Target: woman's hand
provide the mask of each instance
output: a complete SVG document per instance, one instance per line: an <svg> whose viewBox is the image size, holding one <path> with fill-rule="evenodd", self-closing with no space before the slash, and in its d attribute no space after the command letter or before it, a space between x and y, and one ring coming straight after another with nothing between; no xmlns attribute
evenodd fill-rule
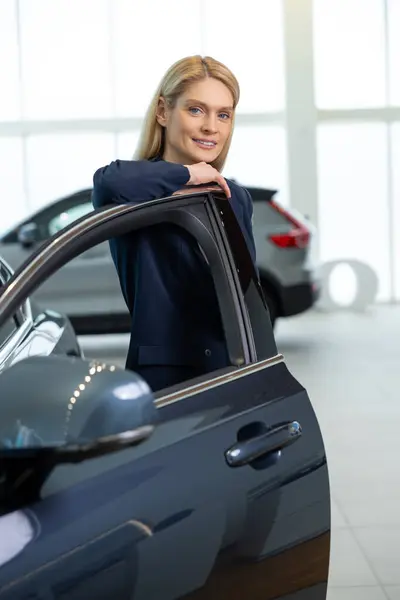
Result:
<svg viewBox="0 0 400 600"><path fill-rule="evenodd" d="M219 171L214 168L210 165L204 162L201 162L196 164L190 165L185 165L188 170L190 174L190 178L186 185L199 185L214 182L218 183L226 195L228 199L232 196L228 185L224 177L220 173Z"/></svg>

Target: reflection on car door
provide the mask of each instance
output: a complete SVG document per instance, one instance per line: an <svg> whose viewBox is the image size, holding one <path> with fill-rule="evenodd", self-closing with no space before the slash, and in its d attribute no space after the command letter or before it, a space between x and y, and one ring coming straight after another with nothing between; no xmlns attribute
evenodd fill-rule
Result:
<svg viewBox="0 0 400 600"><path fill-rule="evenodd" d="M16 311L0 328L0 371L30 356L47 356L53 353L58 354L67 354L71 356L79 356L81 352L71 326L67 319L52 312L34 310L32 315L32 305L29 299L20 307ZM0 290L12 278L12 272L8 264L0 256Z"/></svg>
<svg viewBox="0 0 400 600"><path fill-rule="evenodd" d="M249 357L226 369L158 393L156 399L160 421L153 436L142 446L79 465L59 467L45 484L42 501L28 510L41 531L20 557L0 568L0 600L34 597L81 600L85 598L131 600L171 600L179 598L204 599L257 600L282 599L302 591L314 600L325 600L329 557L330 506L327 467L319 426L306 391L292 376L277 352L268 315L249 256L229 208L216 205L212 196L194 196L186 206L184 198L139 209L148 218L144 226L149 226L153 217L158 223L169 208L168 221L198 224L187 230L193 235L207 227L211 239L197 238L211 266L231 356ZM121 210L126 225L129 215L126 208ZM111 236L117 221L115 217L109 227ZM132 225L137 214L132 208Z"/></svg>

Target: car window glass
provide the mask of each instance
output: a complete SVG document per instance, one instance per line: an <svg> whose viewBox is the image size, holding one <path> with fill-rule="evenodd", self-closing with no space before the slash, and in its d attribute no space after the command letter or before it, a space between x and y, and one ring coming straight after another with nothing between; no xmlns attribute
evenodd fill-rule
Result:
<svg viewBox="0 0 400 600"><path fill-rule="evenodd" d="M128 333L118 354L119 365L125 366L125 361L135 353L135 370L155 388L154 375L157 370L157 385L168 387L202 376L229 365L229 357L216 293L205 250L186 231L174 232L175 239L170 244L167 239L172 235L162 226L156 225L146 228L146 232L134 232L125 238L126 242L134 236L140 239L140 248L131 264L132 271L122 289L117 278L113 292L115 305L119 302L120 308L127 313L129 304L135 310L141 311L142 317L134 320L132 328L132 339ZM147 259L155 270L154 264L164 252L169 255L170 265L166 264L164 269L158 271L160 299L152 296L153 283L148 282L154 275L143 271ZM114 307L107 304L107 300L98 288L96 297L91 297L92 304L106 320ZM107 244L104 262L109 264L107 271L100 266L98 280L105 283L110 280L105 274L116 270L111 256L116 246ZM99 264L93 247L94 259L82 258L81 270L89 271L91 263L94 269ZM94 344L89 352L85 347L85 357L99 358L105 351ZM131 288L133 284L141 286L142 290L148 289L148 296L144 293L139 298ZM190 256L189 263L181 258L182 244L189 248ZM190 276L191 268L197 269L198 277L198 286ZM147 334L143 327L143 317L146 321L148 328L154 327L154 333ZM143 250L150 245L155 248L154 252L142 255ZM169 341L168 335L159 340L160 335L157 331L170 331ZM169 288L174 288L173 302L168 293ZM85 282L95 275L92 269ZM117 263L123 255L114 254ZM139 306L143 301L147 304L145 310ZM182 345L177 344L178 339L182 340ZM138 265L135 271L134 262ZM131 246L134 253L135 247Z"/></svg>
<svg viewBox="0 0 400 600"><path fill-rule="evenodd" d="M182 226L162 223L144 226L123 237L121 244L129 245L124 257L130 257L129 276L120 286L112 256L112 239L93 246L76 256L40 285L31 297L39 305L68 315L75 327L80 323L87 325L90 318L105 326L117 316L130 320L127 305L134 294L132 312L138 311L142 316L135 321L133 349L137 359L135 370L148 380L148 371L165 367L176 372L176 379L161 387L165 388L199 377L209 377L211 373L244 364L243 351L240 340L240 328L234 316L233 301L228 293L221 293L222 286L229 286L218 248L210 236L203 244ZM115 358L115 348L108 350L102 339L89 347L83 346L86 358ZM117 352L117 364L125 366L130 339L129 328ZM139 299L134 289L139 282L144 293ZM166 256L161 268L155 268L155 263ZM154 327L156 331L148 336L146 328ZM175 291L172 298L168 297L168 290L172 287ZM158 278L158 286L154 295L154 277ZM113 254L117 264L125 259ZM217 283L218 296L216 290L216 272L222 284ZM203 202L198 208L206 214ZM183 340L178 349L176 345L178 339ZM181 258L185 246L186 259ZM225 316L221 320L221 305ZM212 252L207 246L208 242L213 247ZM191 220L198 225L197 217ZM204 227L200 225L200 231L204 233Z"/></svg>
<svg viewBox="0 0 400 600"><path fill-rule="evenodd" d="M50 236L55 234L76 220L88 213L93 211L93 206L91 202L87 202L67 209L58 215L54 217L49 221L48 230Z"/></svg>

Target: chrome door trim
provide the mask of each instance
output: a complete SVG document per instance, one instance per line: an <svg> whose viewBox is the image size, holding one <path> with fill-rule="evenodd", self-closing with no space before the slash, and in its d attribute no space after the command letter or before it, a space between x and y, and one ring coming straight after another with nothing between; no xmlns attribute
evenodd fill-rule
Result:
<svg viewBox="0 0 400 600"><path fill-rule="evenodd" d="M220 386L230 382L262 370L279 364L285 362L284 354L278 354L274 356L256 363L237 368L226 374L218 376L208 380L166 395L154 400L155 408L160 408L175 403L203 392Z"/></svg>

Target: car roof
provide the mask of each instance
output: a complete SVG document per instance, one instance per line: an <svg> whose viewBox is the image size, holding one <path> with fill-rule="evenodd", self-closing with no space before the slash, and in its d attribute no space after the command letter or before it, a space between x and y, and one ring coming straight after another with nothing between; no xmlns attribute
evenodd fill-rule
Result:
<svg viewBox="0 0 400 600"><path fill-rule="evenodd" d="M254 202L261 201L271 201L278 192L278 190L274 189L265 188L257 187L245 186L251 195Z"/></svg>

